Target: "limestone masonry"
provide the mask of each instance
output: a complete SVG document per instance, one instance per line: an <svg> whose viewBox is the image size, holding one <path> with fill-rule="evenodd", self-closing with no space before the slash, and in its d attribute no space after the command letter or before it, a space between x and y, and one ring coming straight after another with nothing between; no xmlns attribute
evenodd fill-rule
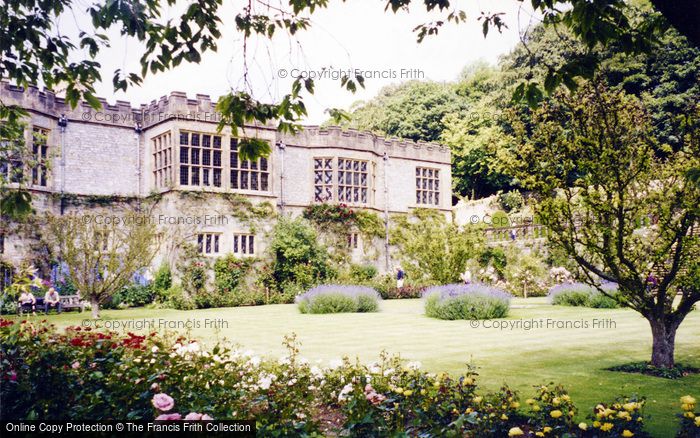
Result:
<svg viewBox="0 0 700 438"><path fill-rule="evenodd" d="M61 214L93 212L94 206L67 205L56 199L107 196L136 200L161 195L155 214L165 218L162 225L166 230L176 218L199 217L199 223L190 223L188 229L179 231L181 238L197 244L204 254L218 256L233 252L241 256L261 255L265 248L268 223L252 226L249 222L231 218L230 205L217 197L187 196L211 193L239 194L253 205L269 204L276 213L298 215L308 206L317 203L343 203L356 208L374 211L382 218L416 208L433 208L450 215L451 208L451 188L450 149L437 144L408 142L393 138L382 138L367 132L310 126L293 135L278 132L273 125L250 125L232 137L230 127L216 132L220 117L210 96L197 94L195 99L189 99L185 93L173 92L147 105L133 107L129 102L117 101L114 106L101 99L102 109L96 111L83 102L73 109L52 92L14 87L3 82L0 87L0 97L5 105L18 105L30 112L24 139L40 165L30 168L25 164L4 160L0 168L8 176L12 166L24 166L36 210ZM348 240L353 250L353 259L384 267L384 240L358 244L352 229L348 231ZM6 230L0 246L1 257L16 264L28 253L31 241ZM238 143L247 137L269 141L272 151L269 157L252 162L238 159ZM164 249L155 264L172 255L172 251Z"/></svg>

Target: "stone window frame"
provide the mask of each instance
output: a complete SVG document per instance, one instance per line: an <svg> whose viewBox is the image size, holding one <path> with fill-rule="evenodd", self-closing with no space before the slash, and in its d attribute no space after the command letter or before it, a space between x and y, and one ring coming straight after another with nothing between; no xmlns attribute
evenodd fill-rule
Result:
<svg viewBox="0 0 700 438"><path fill-rule="evenodd" d="M49 157L50 146L49 142L51 130L40 126L32 126L31 135L31 155L32 159L31 168L31 187L48 187L50 173L49 170L50 155ZM37 133L44 138L37 142Z"/></svg>
<svg viewBox="0 0 700 438"><path fill-rule="evenodd" d="M417 166L415 172L415 182L416 204L420 206L440 207L440 200L441 186L440 179L441 169L437 168L421 166Z"/></svg>
<svg viewBox="0 0 700 438"><path fill-rule="evenodd" d="M256 251L255 238L255 234L249 233L233 233L232 253L235 255L241 257L254 257Z"/></svg>
<svg viewBox="0 0 700 438"><path fill-rule="evenodd" d="M246 160L240 160L238 153L238 142L242 139L231 136L229 142L229 186L230 190L235 191L255 193L271 193L271 172L270 161L269 157L261 157L254 161Z"/></svg>
<svg viewBox="0 0 700 438"><path fill-rule="evenodd" d="M167 188L172 186L174 182L173 172L175 167L174 158L174 147L172 139L173 137L172 131L168 130L151 138L154 185L158 188ZM179 158L178 163L179 166Z"/></svg>
<svg viewBox="0 0 700 438"><path fill-rule="evenodd" d="M338 203L362 207L371 205L374 192L375 170L374 162L368 159L356 158L341 156L314 156L312 160L313 195L313 203ZM359 195L359 200L355 201L352 195L357 188ZM345 181L341 184L341 178L347 178L350 172L350 182ZM352 198L348 200L346 196L349 189ZM365 174L364 186L362 182L362 174ZM330 172L330 183L326 180ZM346 163L351 163L348 170ZM344 168L340 169L341 161ZM358 164L356 170L354 163ZM326 166L330 162L330 168ZM321 174L321 180L317 179ZM364 189L364 201L362 194ZM320 163L321 167L316 166ZM361 168L364 163L364 169Z"/></svg>
<svg viewBox="0 0 700 438"><path fill-rule="evenodd" d="M187 187L220 189L224 188L222 177L224 171L223 160L224 149L223 144L224 136L220 134L188 129L178 129L178 152L177 156L178 174L178 187ZM195 151L197 151L195 163ZM186 143L182 141L186 138ZM218 161L216 158L218 152Z"/></svg>
<svg viewBox="0 0 700 438"><path fill-rule="evenodd" d="M198 253L207 256L217 255L221 254L221 241L222 233L218 232L208 232L200 232L196 234L197 247Z"/></svg>
<svg viewBox="0 0 700 438"><path fill-rule="evenodd" d="M358 232L351 232L347 234L347 245L350 250L356 250L360 248L361 246L361 242L360 237Z"/></svg>
<svg viewBox="0 0 700 438"><path fill-rule="evenodd" d="M26 153L24 146L23 148L16 150L12 148L6 149L11 152L18 152L20 156L14 155L4 156L0 162L0 174L7 185L17 186L23 184L25 173L25 158L24 154ZM6 145L12 142L11 140L0 140L0 141ZM24 129L22 143L26 140L27 133Z"/></svg>

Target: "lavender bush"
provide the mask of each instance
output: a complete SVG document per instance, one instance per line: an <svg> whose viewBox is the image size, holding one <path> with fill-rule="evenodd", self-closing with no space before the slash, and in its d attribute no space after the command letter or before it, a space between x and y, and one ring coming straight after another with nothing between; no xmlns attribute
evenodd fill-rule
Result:
<svg viewBox="0 0 700 438"><path fill-rule="evenodd" d="M424 293L426 315L430 317L447 320L468 319L482 319L501 318L507 316L509 308L511 295L501 289L479 283L471 284L452 284L427 288Z"/></svg>
<svg viewBox="0 0 700 438"><path fill-rule="evenodd" d="M615 300L603 294L596 288L587 284L578 282L576 283L565 283L554 286L550 289L547 296L550 303L554 305L575 306L579 306L595 308L615 308L619 307L619 303ZM606 293L614 295L617 291L617 283L607 283L601 284L601 287Z"/></svg>
<svg viewBox="0 0 700 438"><path fill-rule="evenodd" d="M376 290L372 288L364 286L338 285L322 285L313 288L298 296L295 300L301 313L319 314L353 312L357 313L374 312L378 311L380 297Z"/></svg>

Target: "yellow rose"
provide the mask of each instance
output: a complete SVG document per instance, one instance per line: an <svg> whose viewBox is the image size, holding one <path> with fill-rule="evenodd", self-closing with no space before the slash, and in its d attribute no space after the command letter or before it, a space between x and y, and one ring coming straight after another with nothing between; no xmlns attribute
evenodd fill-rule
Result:
<svg viewBox="0 0 700 438"><path fill-rule="evenodd" d="M548 426L546 426L543 428L543 432L546 433L550 433L552 430L552 428Z"/></svg>
<svg viewBox="0 0 700 438"><path fill-rule="evenodd" d="M688 395L681 397L680 400L682 404L687 404L691 405L696 403L696 399L693 397L689 395Z"/></svg>
<svg viewBox="0 0 700 438"><path fill-rule="evenodd" d="M535 400L530 398L530 399L525 400L526 404L531 405L535 404Z"/></svg>
<svg viewBox="0 0 700 438"><path fill-rule="evenodd" d="M469 414L473 412L473 409L471 408L467 408L465 411L466 414Z"/></svg>
<svg viewBox="0 0 700 438"><path fill-rule="evenodd" d="M605 417L609 417L615 415L617 411L610 409L605 409L602 414Z"/></svg>
<svg viewBox="0 0 700 438"><path fill-rule="evenodd" d="M473 398L473 402L478 404L482 402L483 398L482 396L477 396Z"/></svg>
<svg viewBox="0 0 700 438"><path fill-rule="evenodd" d="M543 437L546 435L542 432L536 432L535 436L536 435L538 437Z"/></svg>
<svg viewBox="0 0 700 438"><path fill-rule="evenodd" d="M524 432L518 427L514 427L509 430L508 435L510 437L519 436L523 436L524 434Z"/></svg>
<svg viewBox="0 0 700 438"><path fill-rule="evenodd" d="M618 417L627 421L630 421L631 419L629 412L625 411L620 411L617 415Z"/></svg>
<svg viewBox="0 0 700 438"><path fill-rule="evenodd" d="M534 405L532 408L533 411L537 412L541 410L540 406L538 405Z"/></svg>
<svg viewBox="0 0 700 438"><path fill-rule="evenodd" d="M623 437L628 438L635 436L633 435L635 434L630 431L625 429L622 434Z"/></svg>
<svg viewBox="0 0 700 438"><path fill-rule="evenodd" d="M408 396L412 395L413 391L411 390L406 390L402 393L406 396Z"/></svg>
<svg viewBox="0 0 700 438"><path fill-rule="evenodd" d="M420 392L421 395L424 395L428 392L424 389L421 389Z"/></svg>
<svg viewBox="0 0 700 438"><path fill-rule="evenodd" d="M558 406L560 403L560 399L558 397L554 397L552 400L552 404L555 406Z"/></svg>
<svg viewBox="0 0 700 438"><path fill-rule="evenodd" d="M700 427L700 416L699 416L695 418L694 424L698 427Z"/></svg>
<svg viewBox="0 0 700 438"><path fill-rule="evenodd" d="M554 410L550 412L550 415L551 417L556 419L562 416L562 412L559 410Z"/></svg>
<svg viewBox="0 0 700 438"><path fill-rule="evenodd" d="M473 385L474 383L474 379L470 378L465 378L463 381L465 385Z"/></svg>
<svg viewBox="0 0 700 438"><path fill-rule="evenodd" d="M508 420L508 416L506 414L502 414L500 418L502 419L500 420L506 421Z"/></svg>
<svg viewBox="0 0 700 438"><path fill-rule="evenodd" d="M601 425L602 424L598 421L594 421L593 424L594 428L599 428Z"/></svg>
<svg viewBox="0 0 700 438"><path fill-rule="evenodd" d="M518 409L520 407L520 403L516 401L510 404L510 407L514 409Z"/></svg>
<svg viewBox="0 0 700 438"><path fill-rule="evenodd" d="M684 411L691 411L694 409L694 405L690 404L683 403L685 404L681 404L681 409Z"/></svg>
<svg viewBox="0 0 700 438"><path fill-rule="evenodd" d="M626 411L631 412L635 411L636 410L638 406L637 403L631 402L624 404L623 407Z"/></svg>
<svg viewBox="0 0 700 438"><path fill-rule="evenodd" d="M603 424L602 424L600 428L601 430L606 432L612 429L614 425L611 423L607 423L607 422Z"/></svg>
<svg viewBox="0 0 700 438"><path fill-rule="evenodd" d="M586 431L588 427L587 424L588 423L582 422L580 424L579 422L579 426L578 424L579 429Z"/></svg>
<svg viewBox="0 0 700 438"><path fill-rule="evenodd" d="M561 396L561 399L567 402L570 401L570 396L567 394Z"/></svg>
<svg viewBox="0 0 700 438"><path fill-rule="evenodd" d="M685 419L686 418L692 419L695 418L695 414L692 412L685 412L684 415Z"/></svg>
<svg viewBox="0 0 700 438"><path fill-rule="evenodd" d="M404 389L403 391L403 388L399 388L401 387L397 388L396 387L395 392L396 392L400 394L403 393Z"/></svg>

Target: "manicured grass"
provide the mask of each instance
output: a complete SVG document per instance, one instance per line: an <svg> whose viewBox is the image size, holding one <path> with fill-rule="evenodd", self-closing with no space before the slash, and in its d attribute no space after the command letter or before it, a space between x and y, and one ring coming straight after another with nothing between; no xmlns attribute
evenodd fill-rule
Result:
<svg viewBox="0 0 700 438"><path fill-rule="evenodd" d="M423 315L423 302L419 300L383 301L379 313L312 315L299 313L295 305L285 305L181 311L161 309L139 309L104 311L103 318L113 320L155 321L157 326L159 320L199 323L200 327L190 330L192 337L211 343L223 338L262 355L282 356L282 336L294 332L302 343L300 354L310 360L321 359L326 361L346 355L366 361L374 361L382 350L399 354L406 359L421 361L427 370L459 373L468 362L478 367L480 387L493 391L504 382L520 390L524 400L533 394L532 386L551 382L564 383L585 417L597 402L611 400L616 396L638 394L647 397L648 428L656 437L674 436L679 397L691 393L700 398L700 374L672 380L648 376L605 371L609 366L650 359L651 340L649 325L637 313L626 309L597 309L551 306L542 298L513 300L508 318L496 321L526 321L547 323L547 319L573 323L588 324L588 328L517 328L505 330L471 326L469 321L448 321L432 319ZM686 318L678 333L676 351L677 361L700 368L700 311L696 310ZM82 314L72 313L47 318L60 327L80 323L83 318L90 318L87 312ZM222 329L204 327L205 321L221 318ZM599 327L591 327L595 319L600 323Z"/></svg>

